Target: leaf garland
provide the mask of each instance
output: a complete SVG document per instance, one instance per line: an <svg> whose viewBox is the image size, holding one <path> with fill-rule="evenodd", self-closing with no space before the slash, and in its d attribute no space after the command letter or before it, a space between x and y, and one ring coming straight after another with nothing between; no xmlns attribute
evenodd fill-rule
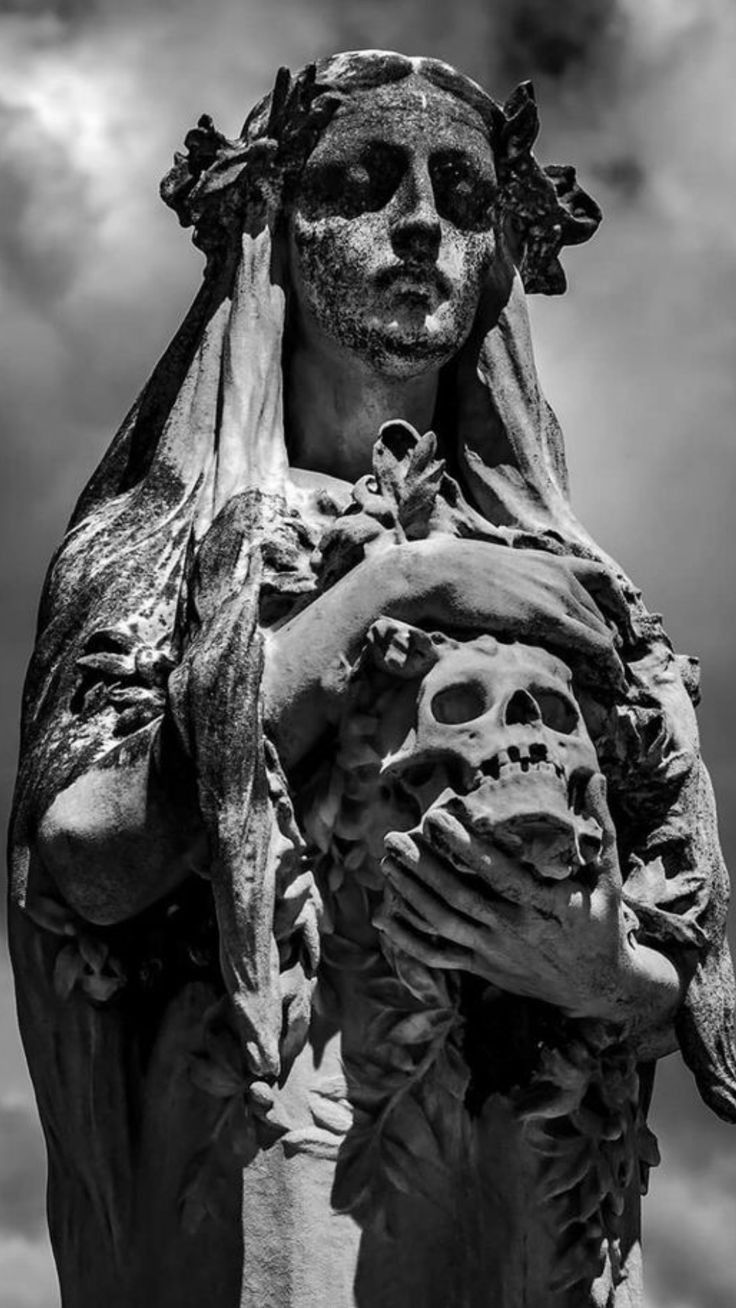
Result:
<svg viewBox="0 0 736 1308"><path fill-rule="evenodd" d="M639 1174L640 1191L645 1192L648 1169L660 1161L655 1138L645 1124L635 1056L620 1027L589 1021L571 1024L564 1047L544 1050L538 1070L529 1087L514 1094L514 1104L529 1143L542 1162L537 1194L547 1213L547 1225L554 1238L556 1263L550 1287L553 1294L562 1294L596 1280L609 1261L614 1286L624 1279L621 1239L627 1192Z"/></svg>

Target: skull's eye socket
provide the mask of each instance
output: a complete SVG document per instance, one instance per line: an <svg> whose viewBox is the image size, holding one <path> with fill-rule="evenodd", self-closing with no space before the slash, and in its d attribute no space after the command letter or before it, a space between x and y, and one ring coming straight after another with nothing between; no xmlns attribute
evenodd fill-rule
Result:
<svg viewBox="0 0 736 1308"><path fill-rule="evenodd" d="M486 711L487 703L485 691L481 685L468 682L444 688L435 694L431 702L431 711L436 721L441 724L454 725L461 724L474 720Z"/></svg>
<svg viewBox="0 0 736 1308"><path fill-rule="evenodd" d="M576 730L578 723L578 712L574 703L558 692L546 689L536 689L531 692L538 707L543 724L552 730L562 734L571 734Z"/></svg>

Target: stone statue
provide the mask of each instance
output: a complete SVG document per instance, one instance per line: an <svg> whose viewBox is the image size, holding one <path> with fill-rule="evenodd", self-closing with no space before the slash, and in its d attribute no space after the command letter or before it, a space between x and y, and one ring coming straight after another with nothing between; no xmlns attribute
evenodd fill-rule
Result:
<svg viewBox="0 0 736 1308"><path fill-rule="evenodd" d="M564 1308L642 1304L638 1202L657 1148L645 1122L656 1059L679 1046L707 1103L725 1119L736 1118L733 973L723 930L728 887L695 728L696 664L675 652L637 590L578 524L568 502L562 436L536 380L524 294L565 290L559 251L592 235L601 216L568 167L540 167L531 150L539 126L532 88L523 84L503 106L445 63L375 51L338 55L278 80L232 141L202 117L163 183L163 195L206 255L205 279L193 307L83 494L46 583L24 703L22 751L12 836L11 936L21 1025L49 1150L49 1220L68 1308L404 1308Z"/></svg>

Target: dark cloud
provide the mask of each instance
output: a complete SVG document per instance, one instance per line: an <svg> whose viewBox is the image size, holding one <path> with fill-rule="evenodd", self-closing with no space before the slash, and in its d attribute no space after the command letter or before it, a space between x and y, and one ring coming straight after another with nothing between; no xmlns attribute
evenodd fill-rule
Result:
<svg viewBox="0 0 736 1308"><path fill-rule="evenodd" d="M591 171L623 199L627 201L633 201L641 194L646 182L646 171L640 159L630 154L622 154L603 160L594 166Z"/></svg>
<svg viewBox="0 0 736 1308"><path fill-rule="evenodd" d="M4 103L0 97L0 139L4 142L0 164L0 269L9 287L34 303L47 307L74 282L95 225L95 216L90 205L88 182L75 166L72 158L40 124L31 108Z"/></svg>
<svg viewBox="0 0 736 1308"><path fill-rule="evenodd" d="M11 1234L32 1238L39 1236L45 1228L45 1205L43 1197L45 1185L46 1166L43 1145L35 1114L26 1104L0 1101L0 1158L2 1162L0 1169L0 1236Z"/></svg>
<svg viewBox="0 0 736 1308"><path fill-rule="evenodd" d="M58 1284L47 1238L31 1242L19 1237L0 1238L0 1308L60 1308Z"/></svg>
<svg viewBox="0 0 736 1308"><path fill-rule="evenodd" d="M497 58L500 70L513 79L543 77L558 80L579 76L605 64L609 68L620 56L625 25L625 18L618 0L571 0L558 4L549 4L547 0L499 0L494 7Z"/></svg>
<svg viewBox="0 0 736 1308"><path fill-rule="evenodd" d="M35 18L40 16L67 17L70 12L79 11L84 7L85 0L34 0L0 0L0 15L15 16L26 18Z"/></svg>
<svg viewBox="0 0 736 1308"><path fill-rule="evenodd" d="M736 1251L732 1236L736 1211L734 1200L736 1177L732 1158L687 1163L685 1167L677 1156L672 1157L652 1179L653 1211L645 1220L645 1248L648 1252L649 1282L656 1303L669 1308L733 1308L736 1273Z"/></svg>

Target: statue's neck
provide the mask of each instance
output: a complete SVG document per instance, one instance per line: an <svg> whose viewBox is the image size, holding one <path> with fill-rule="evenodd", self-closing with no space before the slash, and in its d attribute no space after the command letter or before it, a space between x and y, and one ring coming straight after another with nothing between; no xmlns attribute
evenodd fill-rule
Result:
<svg viewBox="0 0 736 1308"><path fill-rule="evenodd" d="M381 424L399 417L410 423L421 433L431 427L437 397L438 371L433 370L413 378L393 378L377 374L345 351L339 354L318 340L301 338L293 342L286 371L285 403L289 455L291 466L330 474L353 483L371 470L372 452Z"/></svg>

